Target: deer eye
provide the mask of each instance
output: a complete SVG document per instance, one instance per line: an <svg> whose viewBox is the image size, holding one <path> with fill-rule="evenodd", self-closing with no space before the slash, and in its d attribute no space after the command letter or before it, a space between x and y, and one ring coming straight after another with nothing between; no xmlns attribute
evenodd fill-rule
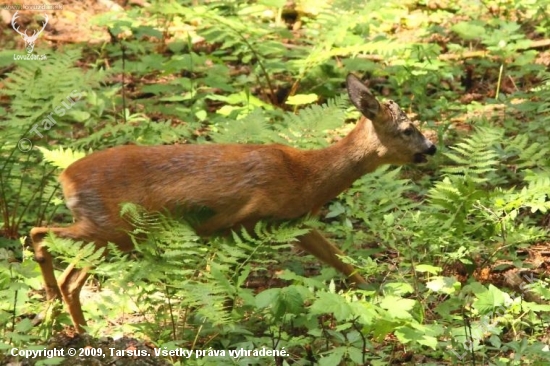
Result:
<svg viewBox="0 0 550 366"><path fill-rule="evenodd" d="M406 129L403 132L404 135L406 136L410 136L414 133L414 129L410 127Z"/></svg>

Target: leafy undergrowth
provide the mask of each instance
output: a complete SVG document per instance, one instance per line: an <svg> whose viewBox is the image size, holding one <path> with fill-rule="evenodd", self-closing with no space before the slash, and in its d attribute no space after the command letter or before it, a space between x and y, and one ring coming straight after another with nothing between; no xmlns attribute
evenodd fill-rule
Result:
<svg viewBox="0 0 550 366"><path fill-rule="evenodd" d="M5 47L0 53L0 134L0 208L4 235L0 239L0 311L2 363L101 364L313 364L543 365L550 362L548 284L550 233L550 105L550 39L547 1L486 1L482 3L459 1L310 2L306 1L210 2L206 5L156 1L104 8L106 2L76 2L50 14L50 23L36 43L35 53L48 55L43 61L15 61L13 54L22 54L23 40L8 27L0 36ZM49 245L61 265L95 266L93 278L81 294L91 336L76 336L61 305L45 303L39 270L24 239L31 227L72 222L55 180L59 170L86 152L123 144L226 143L282 143L307 149L325 147L350 130L343 122L357 119L343 96L343 81L348 71L364 77L375 94L396 100L438 144L438 154L426 166L386 167L364 177L323 209L319 218L278 225L260 223L253 234L239 231L229 238L199 239L185 223L128 206L125 211L147 237L129 255L111 247L105 261L92 248L53 238ZM348 289L336 272L290 248L293 240L304 228L317 227L341 247L369 284L368 288ZM64 348L64 357L39 359L17 355L18 351L45 348ZM21 12L20 23L30 30L41 24L41 13ZM67 356L68 349L86 350L86 360ZM42 322L32 320L41 313Z"/></svg>

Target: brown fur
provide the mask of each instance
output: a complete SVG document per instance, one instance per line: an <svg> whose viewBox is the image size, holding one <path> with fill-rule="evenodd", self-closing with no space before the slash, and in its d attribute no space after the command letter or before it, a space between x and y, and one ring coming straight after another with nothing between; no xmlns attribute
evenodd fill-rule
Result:
<svg viewBox="0 0 550 366"><path fill-rule="evenodd" d="M87 276L86 269L68 268L56 281L51 256L42 242L49 230L57 236L94 243L100 247L111 241L124 250L129 250L133 247L126 232L132 227L120 217L120 205L125 202L132 202L152 211L181 209L188 210L205 207L214 212L213 216L196 226L198 234L206 235L232 228L249 227L260 220L287 220L318 212L321 207L346 189L358 178L384 164L403 164L425 161L425 154L435 154L435 146L421 134L393 101L379 103L365 86L354 75L348 75L347 86L351 101L364 115L350 133L339 142L325 149L313 150L302 150L282 145L241 145L121 146L94 153L72 164L61 174L60 179L68 206L74 214L75 224L65 228L32 228L31 235L37 260L42 270L48 300L63 297L78 333L84 331L85 321L78 296ZM342 262L338 257L342 252L315 230L299 238L300 247L343 273L358 285L366 282L351 266Z"/></svg>

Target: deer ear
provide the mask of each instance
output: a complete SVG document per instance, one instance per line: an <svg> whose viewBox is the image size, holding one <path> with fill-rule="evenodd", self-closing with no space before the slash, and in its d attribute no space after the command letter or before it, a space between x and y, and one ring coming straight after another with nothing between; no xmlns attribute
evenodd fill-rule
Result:
<svg viewBox="0 0 550 366"><path fill-rule="evenodd" d="M359 78L352 74L348 74L346 81L348 94L351 101L354 105L363 115L373 121L379 113L381 109L380 104L367 87L363 84Z"/></svg>

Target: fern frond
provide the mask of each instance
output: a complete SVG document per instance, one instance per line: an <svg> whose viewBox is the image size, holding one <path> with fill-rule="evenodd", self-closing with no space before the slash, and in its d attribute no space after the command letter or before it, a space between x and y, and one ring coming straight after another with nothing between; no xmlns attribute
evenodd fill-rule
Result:
<svg viewBox="0 0 550 366"><path fill-rule="evenodd" d="M217 143L255 143L278 142L282 142L281 140L269 125L262 109L256 108L244 118L236 120L232 119L227 119L217 125L217 130L211 133L212 140Z"/></svg>
<svg viewBox="0 0 550 366"><path fill-rule="evenodd" d="M465 180L469 180L479 184L490 182L495 177L492 173L496 171L500 162L499 155L497 151L497 147L502 139L504 134L502 129L483 127L478 127L473 135L468 137L462 142L456 144L450 152L444 154L457 165L444 167L442 171L449 175L461 175Z"/></svg>
<svg viewBox="0 0 550 366"><path fill-rule="evenodd" d="M302 109L298 115L290 113L285 114L283 122L280 127L278 132L288 141L302 147L321 147L327 145L326 136L326 131L334 129L341 126L345 118L345 108L348 102L346 98L342 96L329 100L326 104L320 105L311 105L306 108Z"/></svg>
<svg viewBox="0 0 550 366"><path fill-rule="evenodd" d="M545 145L535 142L530 141L528 134L517 134L504 149L506 155L517 159L513 163L520 169L542 167L549 167L550 165L548 157L550 154L550 148Z"/></svg>
<svg viewBox="0 0 550 366"><path fill-rule="evenodd" d="M46 241L48 248L51 252L56 254L56 257L69 264L73 265L77 268L93 267L96 266L102 262L102 258L105 251L105 247L97 249L94 243L85 243L68 239L56 237L51 234L49 234Z"/></svg>
<svg viewBox="0 0 550 366"><path fill-rule="evenodd" d="M538 212L547 213L550 209L550 177L542 175L537 175L529 180L528 184L518 191L516 190L511 190L502 195L495 203L495 206L506 213L517 210L521 208L529 208L532 213Z"/></svg>
<svg viewBox="0 0 550 366"><path fill-rule="evenodd" d="M70 148L64 149L61 147L57 149L51 150L37 146L38 150L43 154L44 160L59 168L64 169L66 168L74 162L84 157L85 153L78 151L74 151Z"/></svg>

